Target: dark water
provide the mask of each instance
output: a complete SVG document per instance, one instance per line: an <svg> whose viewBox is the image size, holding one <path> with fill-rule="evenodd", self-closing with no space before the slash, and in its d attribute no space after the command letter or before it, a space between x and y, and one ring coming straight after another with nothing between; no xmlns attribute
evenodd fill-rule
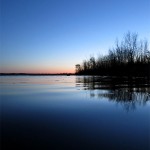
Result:
<svg viewBox="0 0 150 150"><path fill-rule="evenodd" d="M62 149L69 150L146 150L150 150L150 88L146 87L142 87L104 88L98 82L91 80L91 77L75 76L0 76L0 105L1 145L2 149L23 149L62 150Z"/></svg>

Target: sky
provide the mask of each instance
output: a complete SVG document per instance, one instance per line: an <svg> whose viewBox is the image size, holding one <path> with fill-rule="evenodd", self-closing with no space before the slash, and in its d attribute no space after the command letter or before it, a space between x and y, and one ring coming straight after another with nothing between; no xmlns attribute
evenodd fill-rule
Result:
<svg viewBox="0 0 150 150"><path fill-rule="evenodd" d="M116 38L120 39L129 31L138 33L140 38L150 40L150 0L0 0L0 7L1 11L0 24L0 72L4 73L73 73L75 70L75 65L92 56L103 55L107 54L108 50L115 45Z"/></svg>

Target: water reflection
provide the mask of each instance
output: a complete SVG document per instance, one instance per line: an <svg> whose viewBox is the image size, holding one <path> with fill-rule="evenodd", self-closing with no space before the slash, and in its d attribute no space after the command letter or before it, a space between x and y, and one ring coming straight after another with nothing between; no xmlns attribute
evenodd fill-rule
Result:
<svg viewBox="0 0 150 150"><path fill-rule="evenodd" d="M91 98L96 97L100 99L101 98L106 98L110 101L113 101L123 106L123 107L126 111L135 110L139 105L142 106L146 105L147 102L150 101L150 87L147 83L146 81L140 80L139 79L133 80L122 80L115 78L113 80L107 77L91 76L78 76L76 79L76 86L84 89L85 90L89 90L89 94ZM138 82L135 81L137 80Z"/></svg>
<svg viewBox="0 0 150 150"><path fill-rule="evenodd" d="M145 86L143 88L139 87L125 87L125 83L120 89L119 85L105 84L101 78L97 77L71 76L56 76L44 77L46 76L26 77L22 76L17 77L3 77L2 83L0 86L0 103L2 110L0 114L1 127L2 131L2 149L17 149L21 150L33 149L41 149L48 150L52 149L79 150L77 149L86 150L103 150L101 149L110 150L141 150L141 148L145 150L149 149L149 103L149 88ZM121 106L127 110L135 109L136 106L148 104L144 107L138 107L134 113L125 113ZM115 103L119 104L117 110ZM104 80L109 81L105 77ZM75 86L74 86L76 82L77 89ZM80 92L76 89L82 90Z"/></svg>

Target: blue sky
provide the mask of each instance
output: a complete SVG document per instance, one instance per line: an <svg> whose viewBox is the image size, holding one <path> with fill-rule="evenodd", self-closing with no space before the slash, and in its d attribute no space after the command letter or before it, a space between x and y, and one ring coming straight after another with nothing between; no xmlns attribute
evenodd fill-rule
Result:
<svg viewBox="0 0 150 150"><path fill-rule="evenodd" d="M0 23L1 33L1 41L0 72L16 72L47 73L51 73L74 72L75 68L75 64L80 63L85 59L89 59L90 55L96 56L99 54L106 54L109 48L113 47L116 38L121 39L125 33L129 31L138 33L141 38L146 38L150 42L150 0L1 0L1 19Z"/></svg>

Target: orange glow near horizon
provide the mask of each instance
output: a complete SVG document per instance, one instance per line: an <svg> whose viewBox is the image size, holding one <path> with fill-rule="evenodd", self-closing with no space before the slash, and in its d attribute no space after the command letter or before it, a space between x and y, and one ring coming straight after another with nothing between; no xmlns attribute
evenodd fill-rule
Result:
<svg viewBox="0 0 150 150"><path fill-rule="evenodd" d="M75 73L75 69L69 68L64 69L62 68L54 68L50 69L52 68L46 69L48 68L41 68L43 69L39 68L32 68L34 69L28 68L4 68L0 70L0 73L36 73L43 74L41 73L45 74L43 73L48 74L52 74L67 73Z"/></svg>

